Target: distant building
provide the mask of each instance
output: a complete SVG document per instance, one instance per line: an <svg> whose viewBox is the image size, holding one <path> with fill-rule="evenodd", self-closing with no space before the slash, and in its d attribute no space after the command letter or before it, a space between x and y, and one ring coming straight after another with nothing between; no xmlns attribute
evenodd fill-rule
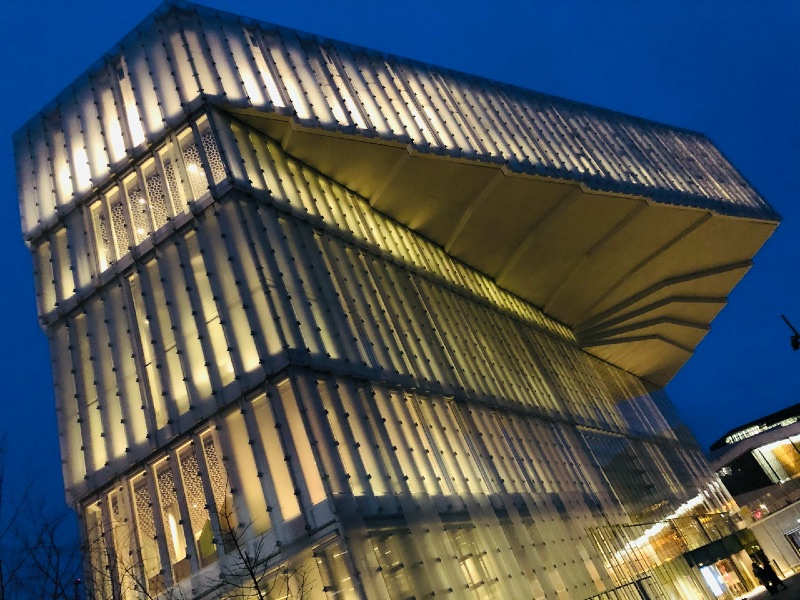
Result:
<svg viewBox="0 0 800 600"><path fill-rule="evenodd" d="M689 357L779 218L703 135L194 6L169 4L158 10L18 132L15 139L23 233L34 257L40 319L51 345L66 493L82 517L93 598L136 598L170 589L210 599L230 591L233 577L278 586L273 596L349 599L468 598L707 598L752 587L741 544L727 514L734 506L662 389ZM251 574L240 571L245 552L253 561Z"/></svg>
<svg viewBox="0 0 800 600"><path fill-rule="evenodd" d="M742 509L742 515L763 549L786 573L800 569L800 462L800 404L796 404L730 431L711 446L712 467L719 475L724 485Z"/></svg>

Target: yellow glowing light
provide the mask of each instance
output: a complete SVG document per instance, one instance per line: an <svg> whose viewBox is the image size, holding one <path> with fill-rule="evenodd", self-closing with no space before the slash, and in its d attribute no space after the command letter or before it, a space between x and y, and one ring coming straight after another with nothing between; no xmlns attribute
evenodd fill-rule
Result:
<svg viewBox="0 0 800 600"><path fill-rule="evenodd" d="M120 124L116 119L109 124L109 134L110 148L112 161L119 160L124 154L125 150L124 139L123 140Z"/></svg>
<svg viewBox="0 0 800 600"><path fill-rule="evenodd" d="M704 495L700 493L679 506L677 510L671 514L666 516L663 520L653 525L644 531L642 535L626 544L623 549L614 553L618 557L625 555L630 549L639 548L646 544L654 537L668 527L668 521L677 518L685 514L702 503L705 499Z"/></svg>
<svg viewBox="0 0 800 600"><path fill-rule="evenodd" d="M193 379L197 385L201 387L203 386L210 385L210 379L207 370L204 365L198 365L197 367L192 369L192 373Z"/></svg>
<svg viewBox="0 0 800 600"><path fill-rule="evenodd" d="M173 544L173 548L176 555L180 555L182 549L179 543L179 537L178 526L177 521L172 513L168 513L168 523L170 531Z"/></svg>
<svg viewBox="0 0 800 600"><path fill-rule="evenodd" d="M83 190L90 187L91 179L91 175L89 167L87 154L84 148L80 147L74 149L73 154L78 187Z"/></svg>
<svg viewBox="0 0 800 600"><path fill-rule="evenodd" d="M58 170L58 178L60 186L65 196L72 194L71 179L69 168L66 164L62 164Z"/></svg>
<svg viewBox="0 0 800 600"><path fill-rule="evenodd" d="M265 83L267 87L268 94L273 105L279 107L285 107L285 104L281 96L277 86L271 76L267 75L265 70L263 71Z"/></svg>
<svg viewBox="0 0 800 600"><path fill-rule="evenodd" d="M249 74L243 73L242 75L242 79L246 94L250 99L252 104L257 105L263 104L264 99L260 89L253 76Z"/></svg>
<svg viewBox="0 0 800 600"><path fill-rule="evenodd" d="M137 108L134 103L127 103L125 107L126 114L131 135L131 142L135 147L144 142L144 131L143 131Z"/></svg>
<svg viewBox="0 0 800 600"><path fill-rule="evenodd" d="M302 93L295 82L290 79L283 80L283 82L297 116L303 120L311 117L302 100Z"/></svg>
<svg viewBox="0 0 800 600"><path fill-rule="evenodd" d="M143 228L139 227L137 229L137 234L142 235L146 232L145 231Z"/></svg>
<svg viewBox="0 0 800 600"><path fill-rule="evenodd" d="M792 446L790 439L785 439L769 443L759 447L758 450L763 451L773 451L782 447L788 447Z"/></svg>

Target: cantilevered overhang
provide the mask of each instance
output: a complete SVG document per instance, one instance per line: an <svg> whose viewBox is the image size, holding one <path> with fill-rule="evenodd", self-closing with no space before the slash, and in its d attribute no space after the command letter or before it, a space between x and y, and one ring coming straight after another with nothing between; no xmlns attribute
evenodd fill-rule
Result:
<svg viewBox="0 0 800 600"><path fill-rule="evenodd" d="M167 136L208 103L221 105L280 142L286 151L366 197L374 207L442 245L452 254L571 327L585 350L658 384L665 384L688 358L754 255L776 226L779 217L704 135L288 29L187 3L166 2L16 134L15 141L23 235L33 245L134 161L156 152Z"/></svg>
<svg viewBox="0 0 800 600"><path fill-rule="evenodd" d="M661 202L645 196L593 190L586 183L514 172L504 165L426 153L400 143L303 127L288 119L238 110L236 116L278 140L287 152L366 197L372 206L444 247L450 254L493 278L498 284L544 310L549 315L572 328L583 349L662 387L674 376L709 329L710 323L726 302L727 295L751 266L751 259L777 226L777 220L733 216L706 209Z"/></svg>

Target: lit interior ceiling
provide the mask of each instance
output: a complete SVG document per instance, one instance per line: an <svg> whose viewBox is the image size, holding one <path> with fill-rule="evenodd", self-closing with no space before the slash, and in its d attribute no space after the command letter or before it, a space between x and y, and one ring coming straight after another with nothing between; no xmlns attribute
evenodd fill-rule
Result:
<svg viewBox="0 0 800 600"><path fill-rule="evenodd" d="M729 216L703 209L660 203L646 197L594 191L579 183L510 172L502 166L419 152L399 143L302 127L287 119L262 113L234 111L238 117L280 142L287 152L367 198L372 206L444 247L450 254L493 278L500 286L530 302L571 328L585 351L663 387L675 375L710 328L709 324L726 302L727 295L751 266L751 259L777 226L777 221Z"/></svg>

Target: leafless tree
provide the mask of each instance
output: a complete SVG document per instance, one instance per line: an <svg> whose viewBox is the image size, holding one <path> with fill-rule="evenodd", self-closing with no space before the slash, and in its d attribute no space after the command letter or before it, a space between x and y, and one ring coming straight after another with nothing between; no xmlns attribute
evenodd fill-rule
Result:
<svg viewBox="0 0 800 600"><path fill-rule="evenodd" d="M51 509L36 491L33 480L17 481L13 489L9 486L5 444L0 439L0 600L75 600L74 582L79 577L81 563L74 515L68 508Z"/></svg>
<svg viewBox="0 0 800 600"><path fill-rule="evenodd" d="M277 567L272 565L280 555L279 548L273 543L269 543L267 536L251 538L252 523L245 525L237 523L233 508L224 505L218 512L219 522L222 529L224 545L230 556L220 567L219 582L226 591L224 595L226 599L246 599L269 600L275 597L288 600L304 600L310 597L311 592L317 583L313 568L306 564L295 565L291 562L279 563Z"/></svg>
<svg viewBox="0 0 800 600"><path fill-rule="evenodd" d="M219 560L217 571L195 582L210 598L260 600L307 600L317 582L314 568L306 564L296 565L292 562L279 562L280 553L276 545L267 541L267 536L252 536L252 524L244 525L238 523L234 511L224 503L217 513L222 539L216 541L224 547L226 555ZM87 573L87 600L126 600L130 598L153 600L188 600L187 594L179 584L167 589L157 583L158 574L148 572L135 549L135 540L124 541L131 532L125 527L120 527L110 535L104 531L87 532L83 555ZM119 546L115 548L111 539L117 540Z"/></svg>
<svg viewBox="0 0 800 600"><path fill-rule="evenodd" d="M144 563L139 557L134 541L129 538L131 534L127 527L119 527L111 532L105 532L100 529L86 532L82 553L84 568L88 581L86 596L87 600L126 600L134 598L138 600L188 600L187 596L181 588L173 587L168 590L161 583L160 574L149 572Z"/></svg>
<svg viewBox="0 0 800 600"><path fill-rule="evenodd" d="M98 520L95 531L85 531L82 543L77 533L75 515L65 506L54 511L40 498L32 481L23 486L16 484L14 493L8 488L5 447L0 438L0 600L186 600L193 595L178 584L166 590L158 573L143 563L133 532L127 523L112 531L103 531L102 522ZM307 600L318 581L316 569L298 557L286 558L270 535L255 535L252 524L238 523L231 498L215 509L221 537L215 542L224 548L224 555L219 560L215 574L193 582L210 594L209 598L260 600ZM83 572L87 580L79 591L77 583Z"/></svg>
<svg viewBox="0 0 800 600"><path fill-rule="evenodd" d="M25 514L25 527L19 526L16 534L21 564L19 573L23 589L15 592L15 598L22 598L58 600L75 600L74 582L81 576L81 558L77 539L74 514L65 507L58 511L47 510L43 502L39 501L28 507Z"/></svg>

